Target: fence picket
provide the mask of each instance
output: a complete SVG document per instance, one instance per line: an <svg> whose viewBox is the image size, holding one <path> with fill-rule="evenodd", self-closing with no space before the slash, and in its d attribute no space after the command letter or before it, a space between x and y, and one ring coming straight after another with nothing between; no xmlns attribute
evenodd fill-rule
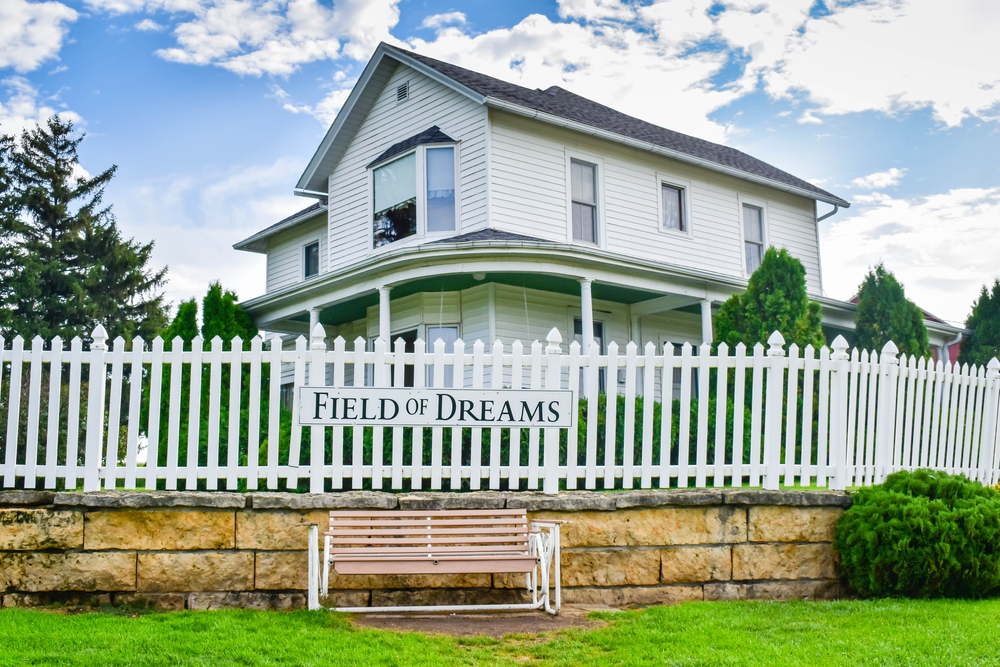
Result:
<svg viewBox="0 0 1000 667"><path fill-rule="evenodd" d="M878 390L878 354L873 350L868 357L867 367L867 398L864 402L866 409L865 448L864 485L868 486L876 483L875 464L876 420L879 405Z"/></svg>
<svg viewBox="0 0 1000 667"><path fill-rule="evenodd" d="M807 345L803 352L802 366L803 370L803 403L801 437L801 453L800 484L807 487L811 485L814 472L812 461L813 387L818 364L815 358L815 350L812 345Z"/></svg>
<svg viewBox="0 0 1000 667"><path fill-rule="evenodd" d="M168 420L168 440L166 464L164 469L165 485L166 490L177 490L177 468L179 452L182 378L183 363L182 365L184 340L178 335L171 342L171 350L169 358L170 368L170 390Z"/></svg>
<svg viewBox="0 0 1000 667"><path fill-rule="evenodd" d="M909 355L906 361L905 370L907 382L906 389L906 406L901 426L902 436L902 448L900 464L901 469L912 470L914 451L913 447L916 427L916 417L918 370L917 359L916 355Z"/></svg>
<svg viewBox="0 0 1000 667"><path fill-rule="evenodd" d="M603 489L614 489L616 484L615 475L617 428L617 380L618 358L618 344L613 341L607 345L605 425L605 450L603 478Z"/></svg>
<svg viewBox="0 0 1000 667"><path fill-rule="evenodd" d="M637 346L634 341L628 343L626 347L626 356L624 418L623 456L623 488L628 489L634 488L634 479L635 475L634 464L635 402L636 404Z"/></svg>
<svg viewBox="0 0 1000 667"><path fill-rule="evenodd" d="M286 485L288 489L293 490L297 488L301 474L301 444L303 428L299 424L297 412L293 410L289 448L289 454L287 466ZM294 384L295 388L306 386L306 369L307 341L304 336L297 336L294 342L293 367ZM363 370L359 373L359 368L355 367L354 383L358 386L360 377L363 385Z"/></svg>
<svg viewBox="0 0 1000 667"><path fill-rule="evenodd" d="M32 339L29 361L29 390L28 411L26 417L27 424L24 472L24 489L35 489L37 468L41 390L42 355L44 342L40 335Z"/></svg>
<svg viewBox="0 0 1000 667"><path fill-rule="evenodd" d="M538 428L530 428L529 432L528 478L528 488L534 490L538 489L539 473L539 446L540 434ZM534 340L531 347L531 362L530 389L537 390L542 388L542 369L543 347L540 341Z"/></svg>
<svg viewBox="0 0 1000 667"><path fill-rule="evenodd" d="M983 417L983 404L985 397L985 366L975 366L976 372L973 377L975 391L972 408L969 414L970 423L968 429L973 431L972 437L967 440L967 448L969 455L966 465L967 475L971 478L978 478L977 472L980 470L978 456L982 449L980 437Z"/></svg>
<svg viewBox="0 0 1000 667"><path fill-rule="evenodd" d="M191 340L192 360L190 372L189 416L189 424L187 440L187 471L185 485L186 490L193 490L197 488L200 450L201 408L203 349L204 341L199 335ZM277 460L275 454L275 484L270 488L276 488Z"/></svg>
<svg viewBox="0 0 1000 667"><path fill-rule="evenodd" d="M424 474L423 460L425 427L414 427L412 434L411 465L411 489L416 490L423 488L423 480L430 475ZM422 339L418 339L415 344L414 361L414 388L425 388L426 374L425 343Z"/></svg>
<svg viewBox="0 0 1000 667"><path fill-rule="evenodd" d="M358 490L362 488L363 484L364 446L364 433L365 427L359 424L355 424L352 429L352 457L351 470L352 490ZM366 374L366 340L359 335L354 341L353 360L353 385L358 387L367 385Z"/></svg>
<svg viewBox="0 0 1000 667"><path fill-rule="evenodd" d="M107 437L104 460L106 464L104 480L104 489L116 489L119 466L118 460L121 412L121 404L125 340L120 336L115 339L112 358L111 389L109 403L109 412ZM49 409L53 407L50 402Z"/></svg>
<svg viewBox="0 0 1000 667"><path fill-rule="evenodd" d="M706 343L699 348L698 363L698 388L697 440L696 459L696 480L695 487L704 488L706 484L707 468L707 454L710 380L709 361L710 345Z"/></svg>
<svg viewBox="0 0 1000 667"><path fill-rule="evenodd" d="M656 359L655 358L656 349L652 342L647 342L645 349L643 371L642 375L643 383L643 423L641 459L641 471L640 488L649 489L652 485L653 445L653 433ZM574 435L576 431L570 431L571 443ZM575 377L572 372L573 364L571 363L571 378ZM571 356L574 350L571 345ZM575 445L572 450L575 456ZM575 466L571 469L575 470Z"/></svg>
<svg viewBox="0 0 1000 667"><path fill-rule="evenodd" d="M734 401L733 454L731 483L733 487L743 487L743 482L745 447L744 448L745 398L747 357L745 344L741 342L735 347L734 368Z"/></svg>
<svg viewBox="0 0 1000 667"><path fill-rule="evenodd" d="M20 424L20 410L23 345L24 345L23 337L17 336L13 341L11 353L11 359L6 440L5 441L5 465L3 481L3 486L9 488L14 487ZM73 460L75 464L75 455Z"/></svg>
<svg viewBox="0 0 1000 667"><path fill-rule="evenodd" d="M345 476L344 471L344 427L337 426L332 429L331 486L333 490L342 490ZM334 340L334 370L333 383L335 387L345 387L346 353L346 341L341 335ZM415 441L414 449L418 448ZM280 370L278 376L280 382Z"/></svg>
<svg viewBox="0 0 1000 667"><path fill-rule="evenodd" d="M596 490L597 468L597 449L599 421L599 389L600 371L599 367L600 347L598 343L592 341L588 350L587 369L583 374L586 385L587 413L586 436L586 459L585 488L589 490ZM661 457L664 448L661 443ZM663 485L661 476L661 486Z"/></svg>
<svg viewBox="0 0 1000 667"><path fill-rule="evenodd" d="M61 408L62 372L63 340L58 336L52 339L50 349L48 413L46 455L44 487L50 489L56 487L59 443L59 428ZM3 348L3 338L0 336L0 353ZM0 379L2 379L2 363L0 363Z"/></svg>
<svg viewBox="0 0 1000 667"><path fill-rule="evenodd" d="M431 489L438 490L442 489L443 467L443 427L432 427L431 474ZM432 384L433 388L444 388L445 366L444 360L445 342L439 338L433 344L433 355Z"/></svg>
<svg viewBox="0 0 1000 667"><path fill-rule="evenodd" d="M450 481L450 490L457 490L462 489L463 429L457 426L451 428ZM453 343L452 388L460 388L464 386L465 341L458 339ZM470 446L475 447L474 441Z"/></svg>
<svg viewBox="0 0 1000 667"><path fill-rule="evenodd" d="M521 435L521 428L512 428L509 434L509 459L508 464L509 470L508 487L512 490L519 490L522 477L520 462L522 452ZM515 340L512 347L511 389L522 389L524 366L523 345L520 340ZM596 406L596 392L594 405Z"/></svg>
<svg viewBox="0 0 1000 667"><path fill-rule="evenodd" d="M280 445L281 361L283 342L280 336L275 335L270 340L268 360L269 364L269 392L267 446L267 487L273 491L278 489L278 470ZM335 475L333 485L337 484L338 479ZM195 376L192 371L192 381ZM192 395L194 389L192 384Z"/></svg>
<svg viewBox="0 0 1000 667"><path fill-rule="evenodd" d="M222 362L222 351L223 343L220 337L216 336L211 339L209 390L208 432L207 479L206 483L208 490L217 490L219 474L218 470L220 441Z"/></svg>
<svg viewBox="0 0 1000 667"><path fill-rule="evenodd" d="M251 339L250 364L249 412L247 428L248 432L247 457L247 490L254 490L258 489L259 475L260 435L260 400L262 380L262 348L263 342L260 335L256 335Z"/></svg>
<svg viewBox="0 0 1000 667"><path fill-rule="evenodd" d="M817 400L817 431L816 454L816 485L821 488L827 488L831 476L828 456L831 449L828 438L834 435L830 425L832 400L830 394L832 367L829 348L823 347L820 351L819 358L816 367L819 371L818 395Z"/></svg>
<svg viewBox="0 0 1000 667"><path fill-rule="evenodd" d="M718 355L717 362L718 366L716 390L716 409L714 459L713 486L717 488L724 486L724 471L726 447L728 386L728 371L730 360L728 352L728 347L725 343L721 343L718 348ZM734 426L736 421L736 415L734 411Z"/></svg>
<svg viewBox="0 0 1000 667"><path fill-rule="evenodd" d="M237 336L232 339L229 352L230 364L230 377L227 450L226 476L227 482L227 489L236 489L238 484L238 468L241 442L240 442L242 378L242 354L243 342L241 338Z"/></svg>
<svg viewBox="0 0 1000 667"><path fill-rule="evenodd" d="M957 410L962 393L961 371L957 363L952 365L947 380L950 384L950 402L945 423L947 431L945 471L951 474L955 474L955 463L956 459L958 415ZM949 366L948 361L945 368Z"/></svg>
<svg viewBox="0 0 1000 667"><path fill-rule="evenodd" d="M675 354L675 349L673 343L665 342L663 352L663 364L661 374L661 437L660 460L660 488L670 488L672 475L671 471L672 447L673 385Z"/></svg>
<svg viewBox="0 0 1000 667"><path fill-rule="evenodd" d="M160 420L160 410L150 408L148 422L145 470L145 489L155 489L158 476L158 464ZM162 377L164 344L160 336L153 339L150 378L150 406L161 406Z"/></svg>
<svg viewBox="0 0 1000 667"><path fill-rule="evenodd" d="M106 396L106 348L107 334L103 326L99 324L91 334L92 342L89 358L88 379L88 394L87 433L84 466L84 491L96 491L100 489L101 469L101 457L104 441L104 422L106 414L105 400Z"/></svg>
<svg viewBox="0 0 1000 667"><path fill-rule="evenodd" d="M567 435L566 483L568 490L576 490L579 476L578 441L580 424L578 409ZM574 340L570 345L568 382L571 389L579 383L581 375L581 344ZM579 391L575 391L577 400L573 401L574 409L578 406Z"/></svg>
<svg viewBox="0 0 1000 667"><path fill-rule="evenodd" d="M482 487L482 441L483 431L481 427L473 427L471 434L471 441L470 462L471 466L470 479L470 490L478 490ZM473 347L473 364L472 389L483 389L483 383L485 347L481 340L476 340Z"/></svg>
<svg viewBox="0 0 1000 667"><path fill-rule="evenodd" d="M128 427L128 438L126 446L126 463L124 477L124 485L126 489L136 489L138 443L140 430L141 400L142 395L144 342L140 336L133 337L130 359L130 389ZM73 393L72 371L71 369L70 396L71 402ZM68 426L72 426L71 419Z"/></svg>
<svg viewBox="0 0 1000 667"><path fill-rule="evenodd" d="M678 437L678 488L685 488L689 486L690 478L689 462L690 454L690 428L692 364L692 346L688 342L681 346L680 399L680 407Z"/></svg>
<svg viewBox="0 0 1000 667"><path fill-rule="evenodd" d="M756 343L753 349L752 367L751 428L749 479L749 486L755 487L760 485L760 467L762 424L762 417L764 413L763 402L764 348L762 344Z"/></svg>
<svg viewBox="0 0 1000 667"><path fill-rule="evenodd" d="M392 439L391 488L400 491L403 487L403 457L404 427L392 427ZM404 387L405 371L405 340L401 336L395 340L395 349L393 357L393 387L398 388ZM334 427L335 432L341 429ZM336 444L333 449L336 451Z"/></svg>
<svg viewBox="0 0 1000 667"><path fill-rule="evenodd" d="M860 438L856 429L856 425L864 420L858 421L857 410L860 388L863 384L860 373L861 369L860 352L855 348L851 353L849 364L849 378L846 437L846 472L847 476L845 482L847 486L861 486L861 480L858 463L858 442Z"/></svg>
<svg viewBox="0 0 1000 667"><path fill-rule="evenodd" d="M311 426L310 431L310 465L309 469L310 493L321 493L325 490L324 486L325 474L325 426ZM317 323L316 327L310 333L310 353L309 380L310 386L324 386L326 382L326 366L325 362L326 354L325 333L322 324ZM377 478L379 489L381 486L381 469L373 465L372 481L374 486ZM375 377L381 376L384 372L379 363L375 365ZM376 349L380 344L384 349L384 342L380 337L376 344Z"/></svg>
<svg viewBox="0 0 1000 667"><path fill-rule="evenodd" d="M490 428L489 489L496 490L500 489L501 469L501 443L502 429L497 426ZM492 389L499 389L503 388L504 346L501 340L497 339L492 343L491 384ZM573 444L573 439L571 434L569 443Z"/></svg>
<svg viewBox="0 0 1000 667"><path fill-rule="evenodd" d="M798 371L802 367L801 360L798 355L799 351L798 345L794 343L789 347L787 362L786 415L784 453L785 465L784 480L785 486L793 486L795 477L795 460L797 428L798 378ZM802 469L805 470L804 459Z"/></svg>
<svg viewBox="0 0 1000 667"><path fill-rule="evenodd" d="M383 427L375 426L372 432L372 465L371 484L373 490L381 490L383 483L384 431ZM374 348L373 387L388 387L388 380L389 366L386 362L386 356L388 341L378 337L375 341ZM320 438L322 438L323 427L313 427L320 429Z"/></svg>

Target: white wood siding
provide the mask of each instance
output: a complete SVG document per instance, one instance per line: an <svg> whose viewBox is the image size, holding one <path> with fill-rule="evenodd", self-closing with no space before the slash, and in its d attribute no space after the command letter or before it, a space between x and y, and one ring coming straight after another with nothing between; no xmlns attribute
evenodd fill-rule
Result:
<svg viewBox="0 0 1000 667"><path fill-rule="evenodd" d="M331 241L330 266L333 271L368 255L371 235L367 165L389 147L434 125L460 143L459 185L460 195L460 218L458 234L484 228L487 222L486 155L487 110L447 87L401 64L397 69L369 113L329 180L330 209L329 234ZM396 103L396 87L409 81L409 100Z"/></svg>
<svg viewBox="0 0 1000 667"><path fill-rule="evenodd" d="M318 239L320 243L320 274L327 272L327 229L326 218L323 216L315 220L298 225L287 231L270 238L268 243L266 291L270 292L302 280L303 245Z"/></svg>
<svg viewBox="0 0 1000 667"><path fill-rule="evenodd" d="M785 247L805 264L808 291L821 293L818 241L813 201L691 165L500 112L491 111L491 193L492 227L561 242L568 241L566 160L568 151L592 155L604 162L604 230L606 250L735 277L744 276L740 196L767 201L768 214L766 235L771 246ZM659 176L670 176L689 183L688 204L690 235L660 230L658 203Z"/></svg>

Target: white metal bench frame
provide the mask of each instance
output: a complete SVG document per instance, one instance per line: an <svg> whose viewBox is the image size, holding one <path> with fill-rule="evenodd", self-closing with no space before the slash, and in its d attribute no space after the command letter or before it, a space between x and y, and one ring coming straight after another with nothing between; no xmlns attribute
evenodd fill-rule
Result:
<svg viewBox="0 0 1000 667"><path fill-rule="evenodd" d="M440 561L446 564L440 574L457 574L460 570L447 568L461 567L460 573L508 573L525 571L509 569L509 561L533 560L534 564L526 574L526 587L531 596L531 603L507 604L398 606L388 607L338 607L331 610L353 613L416 611L544 610L554 616L561 609L560 525L565 522L554 520L530 521L523 550L512 551L509 545L505 551L489 552L485 546L471 547L467 553L454 546L435 553L434 544L424 545L419 553L407 553L393 545L369 546L362 551L354 548L340 553L328 533L324 540L322 573L319 568L318 524L309 524L309 609L320 609L320 598L327 598L330 566L347 565L349 558L354 572L347 573L380 575L427 574L435 572L422 566L429 561L437 565ZM331 518L360 517L380 517L414 519L426 517L431 521L438 519L514 517L528 526L527 513L504 510L428 511L418 513L393 511L377 512L331 512ZM460 529L454 529L452 537L464 535ZM391 567L394 562L407 567Z"/></svg>

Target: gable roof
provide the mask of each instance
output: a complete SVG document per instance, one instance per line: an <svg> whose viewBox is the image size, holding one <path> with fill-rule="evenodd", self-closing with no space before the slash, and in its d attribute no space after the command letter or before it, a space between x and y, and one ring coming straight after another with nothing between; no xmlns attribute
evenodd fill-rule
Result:
<svg viewBox="0 0 1000 667"><path fill-rule="evenodd" d="M293 214L233 245L234 249L260 253L266 253L268 249L267 239L272 236L290 227L326 212L325 202L317 202Z"/></svg>
<svg viewBox="0 0 1000 667"><path fill-rule="evenodd" d="M544 90L530 89L396 47L382 42L296 186L297 194L321 196L326 185L326 178L336 165L354 134L398 63L403 63L452 88L481 104L584 132L691 163L841 207L849 207L850 203L808 182L738 150L667 129L625 114L556 86Z"/></svg>
<svg viewBox="0 0 1000 667"><path fill-rule="evenodd" d="M394 156L404 152L418 145L436 143L454 143L456 141L441 131L439 127L435 125L417 134L391 146L365 167L369 168Z"/></svg>

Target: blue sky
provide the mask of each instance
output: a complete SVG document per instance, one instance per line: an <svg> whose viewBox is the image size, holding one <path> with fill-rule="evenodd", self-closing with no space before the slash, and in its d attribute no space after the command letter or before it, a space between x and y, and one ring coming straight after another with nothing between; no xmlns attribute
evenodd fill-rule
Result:
<svg viewBox="0 0 1000 667"><path fill-rule="evenodd" d="M947 320L963 321L980 287L1000 275L1000 67L1000 46L993 37L1000 26L1000 2L955 0L944 14L935 0L729 0L477 2L390 0L5 0L0 3L0 132L15 133L56 112L68 115L89 135L82 148L83 168L94 173L116 163L120 171L106 195L127 235L157 241L156 262L170 265L168 299L202 295L209 280L220 279L245 299L263 292L263 258L230 249L233 242L312 202L291 196L292 187L374 48L381 39L533 88L556 84L666 127L734 146L852 201L853 207L822 223L824 286L828 297L849 298L869 266L881 260L905 283L910 298Z"/></svg>

